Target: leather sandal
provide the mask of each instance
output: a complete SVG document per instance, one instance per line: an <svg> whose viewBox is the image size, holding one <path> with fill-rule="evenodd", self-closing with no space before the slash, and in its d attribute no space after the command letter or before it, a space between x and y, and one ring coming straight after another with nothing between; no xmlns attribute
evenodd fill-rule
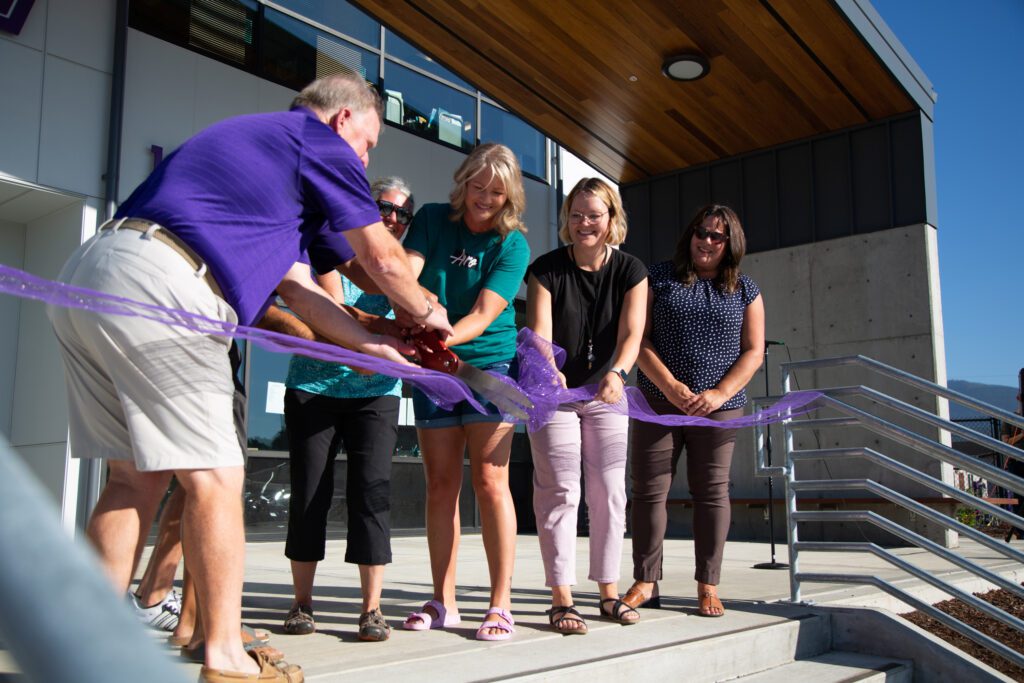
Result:
<svg viewBox="0 0 1024 683"><path fill-rule="evenodd" d="M712 618L716 618L724 616L725 611L722 603L715 592L709 588L705 588L699 591L698 598L698 611L700 616ZM717 612L711 610L717 610Z"/></svg>
<svg viewBox="0 0 1024 683"><path fill-rule="evenodd" d="M657 582L654 583L650 595L645 595L639 586L639 582L635 582L622 598L622 602L634 609L643 608L661 609L661 605L659 591Z"/></svg>
<svg viewBox="0 0 1024 683"><path fill-rule="evenodd" d="M640 615L638 611L622 600L618 598L605 598L600 601L600 611L603 616L616 622L622 625L630 625L638 623ZM625 617L631 613L636 614L636 619L626 619ZM607 610L605 606L611 602L611 607Z"/></svg>
<svg viewBox="0 0 1024 683"><path fill-rule="evenodd" d="M203 666L200 672L199 679L201 683L240 683L244 681L253 681L269 683L304 683L304 676L300 666L283 662L273 663L258 651L248 652L255 660L260 669L258 674L248 674L240 672L216 669Z"/></svg>
<svg viewBox="0 0 1024 683"><path fill-rule="evenodd" d="M386 641L389 637L391 629L389 625L383 616L379 608L360 614L359 623L358 639L362 641L373 642L377 642Z"/></svg>
<svg viewBox="0 0 1024 683"><path fill-rule="evenodd" d="M581 614L576 610L574 605L566 606L554 606L545 612L549 618L549 623L553 630L564 635L583 635L587 634L588 630L587 624Z"/></svg>
<svg viewBox="0 0 1024 683"><path fill-rule="evenodd" d="M305 635L313 633L316 628L313 612L311 605L295 604L290 610L283 625L284 631L289 634L294 635Z"/></svg>

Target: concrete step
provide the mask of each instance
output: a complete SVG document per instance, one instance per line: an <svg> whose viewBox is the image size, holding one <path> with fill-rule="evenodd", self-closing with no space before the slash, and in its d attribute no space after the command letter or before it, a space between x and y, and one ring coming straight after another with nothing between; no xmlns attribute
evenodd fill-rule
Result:
<svg viewBox="0 0 1024 683"><path fill-rule="evenodd" d="M720 681L793 662L794 658L810 658L825 652L830 645L829 618L795 610L764 606L748 610L731 610L729 619L705 619L690 613L648 610L642 623L625 627L589 617L590 631L586 636L563 636L550 632L543 623L520 623L514 639L501 643L466 642L473 632L470 628L414 634L424 646L416 656L407 650L404 658L396 662L379 657L360 666L346 666L344 680L369 677L380 682L397 681L404 683L425 673L440 674L445 681L481 681L500 680L533 681L564 680L567 675L591 683L627 681L638 676L646 680ZM322 670L314 659L301 659L309 681L343 680Z"/></svg>
<svg viewBox="0 0 1024 683"><path fill-rule="evenodd" d="M913 680L913 663L905 660L898 660L849 652L832 651L806 659L802 659L774 668L734 679L735 683L909 683Z"/></svg>

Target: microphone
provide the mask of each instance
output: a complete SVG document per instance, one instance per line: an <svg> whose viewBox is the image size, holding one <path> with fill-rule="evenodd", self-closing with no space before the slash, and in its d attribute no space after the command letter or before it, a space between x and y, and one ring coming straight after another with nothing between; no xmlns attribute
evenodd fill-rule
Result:
<svg viewBox="0 0 1024 683"><path fill-rule="evenodd" d="M766 346L785 346L785 342L780 340L765 340Z"/></svg>

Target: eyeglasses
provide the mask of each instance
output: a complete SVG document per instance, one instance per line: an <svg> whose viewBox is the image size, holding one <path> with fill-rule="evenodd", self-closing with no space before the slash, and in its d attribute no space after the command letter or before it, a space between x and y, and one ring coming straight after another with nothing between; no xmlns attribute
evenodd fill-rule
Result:
<svg viewBox="0 0 1024 683"><path fill-rule="evenodd" d="M728 240L729 236L724 232L713 231L702 226L695 227L694 234L698 240L710 239L713 244L720 244Z"/></svg>
<svg viewBox="0 0 1024 683"><path fill-rule="evenodd" d="M571 223L584 223L593 224L599 222L602 217L608 214L608 212L589 214L584 215L583 213L573 212L568 215Z"/></svg>
<svg viewBox="0 0 1024 683"><path fill-rule="evenodd" d="M413 215L409 209L403 206L398 206L392 202L378 199L376 202L381 218L385 218L391 215L395 211L397 222L402 225L407 225L411 222Z"/></svg>

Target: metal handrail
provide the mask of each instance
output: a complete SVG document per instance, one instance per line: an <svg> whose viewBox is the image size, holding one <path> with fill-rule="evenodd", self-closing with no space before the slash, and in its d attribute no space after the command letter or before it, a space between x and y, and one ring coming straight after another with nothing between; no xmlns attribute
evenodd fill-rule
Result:
<svg viewBox="0 0 1024 683"><path fill-rule="evenodd" d="M179 683L186 680L185 672L163 652L128 606L123 594L116 596L92 549L83 540L70 538L61 525L52 498L0 434L0 540L3 544L0 562L0 638L28 681L82 681L93 683L116 681L145 681L149 683Z"/></svg>
<svg viewBox="0 0 1024 683"><path fill-rule="evenodd" d="M811 542L799 541L800 522L865 522L873 525L1015 595L1024 596L1024 587L878 513L861 510L825 511L798 511L798 494L809 491L865 491L882 502L891 502L930 522L963 535L1014 561L1024 563L1024 553L872 479L798 480L796 463L811 460L860 457L964 505L970 506L1014 526L1024 527L1024 518L956 488L928 473L868 447L795 450L794 433L799 430L859 426L940 462L977 474L1010 490L1024 492L1024 480L1000 468L964 454L939 441L880 417L869 409L850 404L849 399L862 399L922 424L974 442L998 454L1024 462L1024 451L866 386L819 388L822 393L816 408L837 411L841 417L786 418L783 423L785 461L780 465L766 463L766 425L755 425L755 475L784 477L790 569L790 600L801 603L801 583L871 584L1020 666L1024 666L1024 656L876 576L847 573L812 573L800 571L800 551L828 552L853 551L869 553L980 610L1019 632L1024 632L1024 621L959 589L874 544L825 541ZM932 395L951 400L1007 423L1024 428L1024 417L1004 410L867 357L860 355L782 363L782 391L788 395L793 373L799 370L857 366ZM772 402L780 397L757 398L755 405Z"/></svg>

